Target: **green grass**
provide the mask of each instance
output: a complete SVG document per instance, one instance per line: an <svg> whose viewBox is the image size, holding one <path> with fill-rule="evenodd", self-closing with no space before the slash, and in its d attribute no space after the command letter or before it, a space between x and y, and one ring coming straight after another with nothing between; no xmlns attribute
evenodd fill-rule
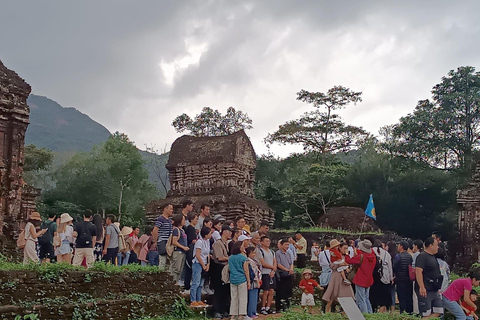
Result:
<svg viewBox="0 0 480 320"><path fill-rule="evenodd" d="M310 227L308 228L302 228L293 230L285 229L271 229L270 232L275 233L290 233L292 234L297 231L315 233L334 233L344 235L383 235L383 233L379 232L354 232L338 228L338 229L331 228L325 227Z"/></svg>

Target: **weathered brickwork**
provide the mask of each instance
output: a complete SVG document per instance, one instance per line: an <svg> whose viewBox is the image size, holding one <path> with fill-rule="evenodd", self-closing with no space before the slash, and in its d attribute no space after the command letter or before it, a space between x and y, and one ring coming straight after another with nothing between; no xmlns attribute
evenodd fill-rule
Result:
<svg viewBox="0 0 480 320"><path fill-rule="evenodd" d="M169 202L173 203L178 211L184 198L194 201L196 211L203 202L211 205L211 213L220 214L228 219L234 219L239 216L243 216L253 229L263 220L273 222L273 213L263 201L255 199L253 188L255 180L256 156L252 144L243 130L227 136L213 137L204 137L182 136L173 143L166 167L169 173L169 179L171 188L166 199L152 201L147 207L147 218L151 224L160 213L159 209L164 203Z"/></svg>

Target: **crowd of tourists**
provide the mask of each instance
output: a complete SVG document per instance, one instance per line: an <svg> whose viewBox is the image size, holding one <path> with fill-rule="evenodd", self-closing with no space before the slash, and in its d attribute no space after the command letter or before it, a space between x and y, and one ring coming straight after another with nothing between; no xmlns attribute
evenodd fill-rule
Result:
<svg viewBox="0 0 480 320"><path fill-rule="evenodd" d="M370 237L363 239L330 239L320 246L318 242L313 242L310 247L310 260L322 267L318 282L313 277L313 272L306 268L308 243L299 231L293 237L278 240L274 249L269 234L269 223L265 221L253 233L243 217L237 217L236 221L226 219L218 214L211 217L209 204L201 204L199 213L193 212L193 201L183 201L181 213L173 215L173 204L164 204L154 226L146 227L144 234L140 236L140 228L126 226L120 227L114 215L108 215L105 220L99 215L86 210L81 221L74 223L73 219L67 212L58 217L53 214L44 222L36 211L30 216L24 231L19 238L20 246L24 248L24 264L35 262L47 263L53 260L89 267L96 260L118 265L136 263L167 268L167 263L176 285L184 289L184 295L190 295L190 307L206 307L201 294L213 296L214 317L220 319L225 317L249 319L288 310L293 291L294 266L302 269L302 278L298 286L302 293L301 306L310 312L315 303L315 290L323 292L324 312L331 312L333 304L339 298L352 297L362 313L394 311L397 298L401 312L420 315L425 318L441 316L446 309L458 319L477 319L475 302L477 295L473 288L480 284L480 270L472 269L467 278L450 281L450 269L445 260L445 246L438 232L424 240L383 241Z"/></svg>

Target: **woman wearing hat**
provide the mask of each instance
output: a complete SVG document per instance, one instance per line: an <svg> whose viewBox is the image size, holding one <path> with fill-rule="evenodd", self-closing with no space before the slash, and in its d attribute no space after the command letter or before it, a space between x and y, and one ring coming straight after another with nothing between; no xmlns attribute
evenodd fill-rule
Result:
<svg viewBox="0 0 480 320"><path fill-rule="evenodd" d="M124 226L120 232L121 234L124 238L126 247L125 252L122 254L122 265L126 265L130 263L130 258L131 252L133 249L133 241L131 237L130 236L133 231L133 228L126 226ZM123 254L126 255L123 257Z"/></svg>
<svg viewBox="0 0 480 320"><path fill-rule="evenodd" d="M61 241L61 245L56 248L57 262L63 262L71 264L72 258L72 252L71 245L74 241L73 236L73 226L72 228L73 218L67 213L63 213L60 218L60 223L57 231Z"/></svg>
<svg viewBox="0 0 480 320"><path fill-rule="evenodd" d="M38 241L38 237L42 236L49 229L43 229L37 232L35 228L39 227L42 221L40 214L37 212L33 212L30 216L25 227L25 237L26 243L24 249L24 257L23 264L25 265L31 263L31 262L38 263L39 260L36 248L36 245Z"/></svg>

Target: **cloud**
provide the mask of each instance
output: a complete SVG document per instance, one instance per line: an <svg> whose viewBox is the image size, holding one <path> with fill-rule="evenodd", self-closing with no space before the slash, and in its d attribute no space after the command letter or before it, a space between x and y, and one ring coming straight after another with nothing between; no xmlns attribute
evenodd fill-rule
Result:
<svg viewBox="0 0 480 320"><path fill-rule="evenodd" d="M126 1L39 2L32 0L19 2L1 1L0 28L9 31L0 33L0 57L7 66L15 70L31 84L35 93L45 95L65 106L74 106L113 131L118 130L126 133L141 147L145 144L154 144L162 149L178 136L170 125L175 116L185 112L193 116L206 106L224 111L230 106L246 111L254 121L254 128L249 134L258 153L267 152L263 138L287 120L297 117L311 107L294 99L298 90L325 91L338 83L363 93L364 102L341 111L346 122L362 126L375 134L382 125L394 123L402 116L412 111L418 100L430 97L430 89L450 70L462 65L479 65L478 55L480 30L476 15L480 8L478 1L453 2L449 1L396 2L320 1L144 1L137 3ZM272 150L280 156L299 149L287 146L275 146Z"/></svg>

